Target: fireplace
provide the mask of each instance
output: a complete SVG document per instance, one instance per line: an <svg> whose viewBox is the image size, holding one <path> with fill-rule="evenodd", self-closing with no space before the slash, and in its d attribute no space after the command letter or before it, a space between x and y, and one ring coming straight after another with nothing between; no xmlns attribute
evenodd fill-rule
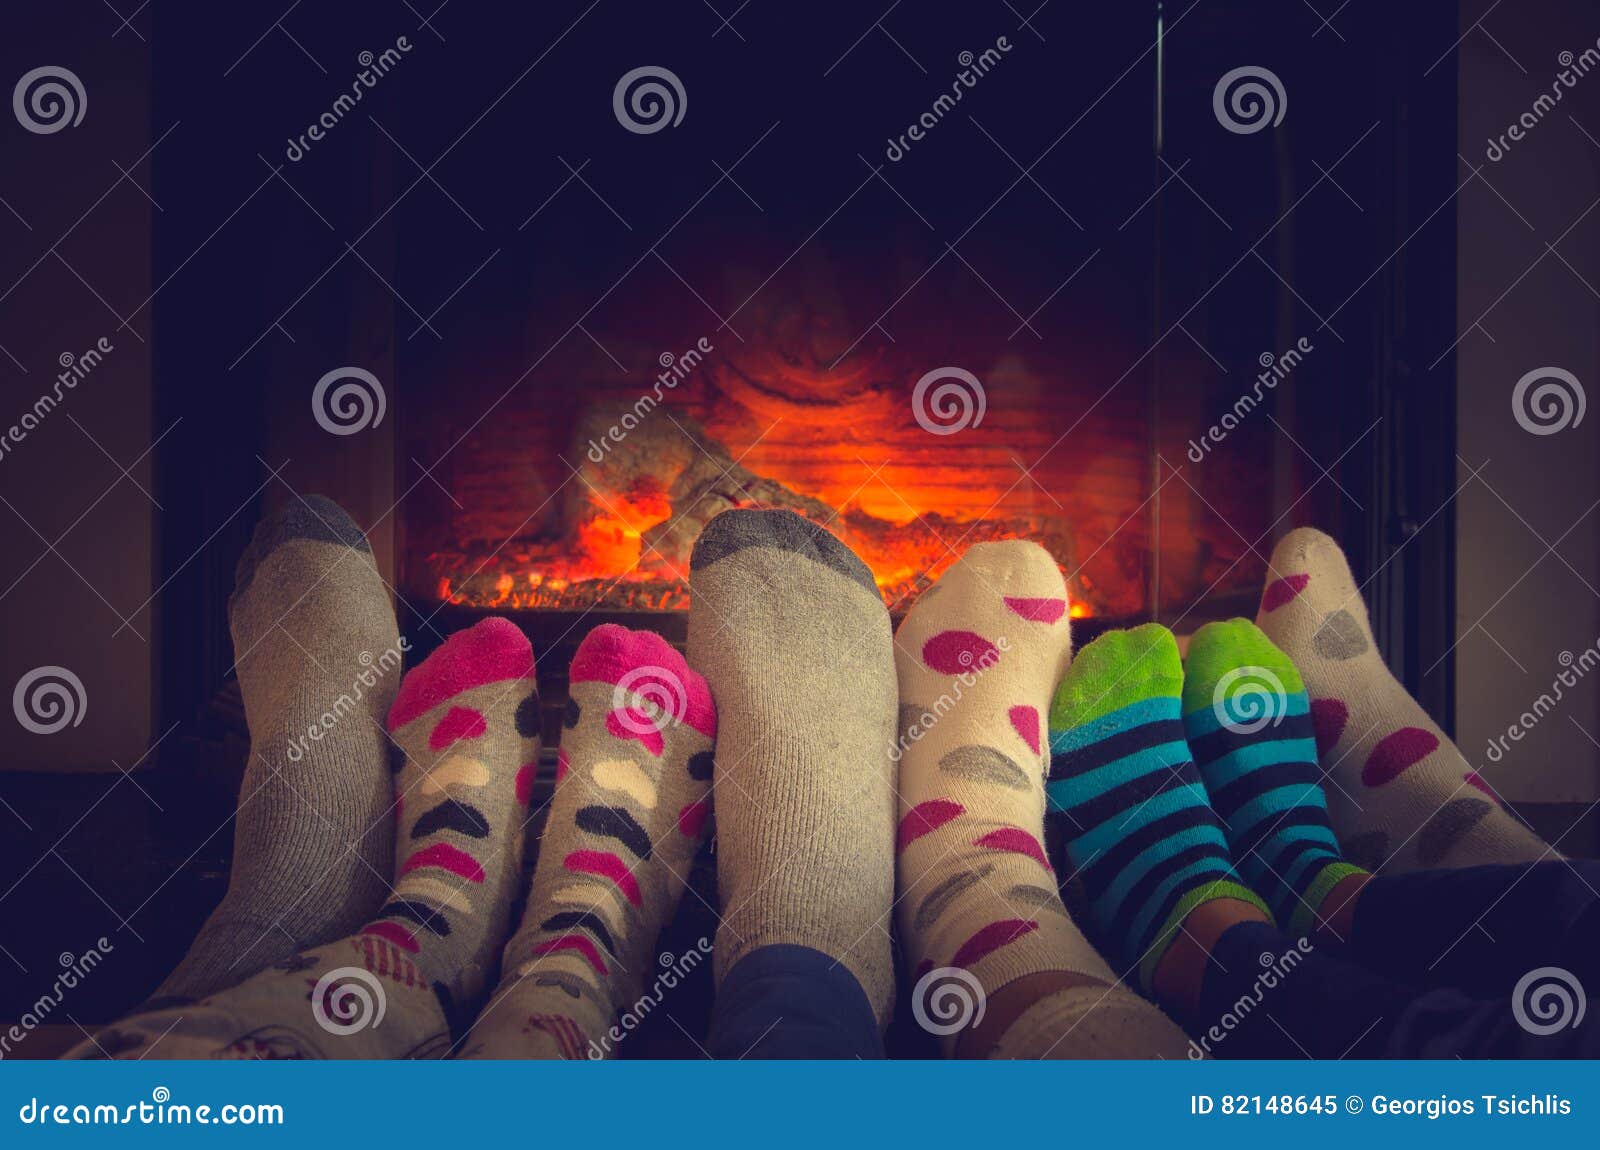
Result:
<svg viewBox="0 0 1600 1150"><path fill-rule="evenodd" d="M868 562L891 609L900 613L974 540L1025 537L1047 546L1068 579L1080 633L1155 618L1183 633L1210 619L1252 612L1273 536L1305 522L1330 530L1370 570L1378 624L1407 680L1447 716L1450 668L1421 683L1454 627L1449 596L1422 593L1450 563L1449 541L1423 540L1382 563L1450 492L1449 355L1422 371L1454 337L1452 249L1430 229L1397 248L1455 188L1454 150L1416 126L1453 114L1450 93L1413 77L1402 44L1367 44L1358 104L1308 99L1296 105L1293 132L1235 133L1205 99L1168 100L1166 92L1205 93L1246 54L1294 53L1298 87L1343 86L1351 63L1234 16L1184 21L1179 49L1155 51L1161 6L1124 5L1073 17L1131 72L1020 65L1063 49L989 13L968 10L922 32L917 64L891 76L895 47L873 36L847 53L820 27L792 30L806 48L784 64L722 57L723 47L666 16L618 31L623 57L671 60L694 110L653 132L631 129L583 60L557 51L527 75L528 98L567 109L515 149L493 132L429 143L449 173L375 129L286 169L298 194L264 203L273 225L212 241L260 272L247 286L272 324L165 343L159 426L181 416L210 452L162 452L166 597L201 607L164 615L168 646L202 655L163 666L162 708L175 720L207 704L226 677L228 562L249 526L233 509L321 489L365 521L418 652L483 612L507 612L528 630L553 676L587 628L611 618L684 636L687 561L697 530L721 508L788 506L834 530ZM375 380L383 414L348 432L308 400L318 379L366 388L356 370ZM378 122L429 123L438 87L398 81ZM159 301L180 317L203 305L183 277ZM980 62L954 113L940 102L970 54ZM480 29L472 47L497 63L520 55ZM344 260L322 227L363 237ZM272 108L231 110L265 133ZM1296 290L1296 268L1309 268L1323 295ZM180 254L208 238L199 231L163 245ZM227 403L216 400L214 365L225 365ZM821 83L807 61L835 61Z"/></svg>
<svg viewBox="0 0 1600 1150"><path fill-rule="evenodd" d="M658 343L647 332L595 333L604 351L583 341L546 369L558 382L520 388L450 451L465 429L448 415L463 393L426 379L408 387L402 425L408 497L399 585L412 603L513 611L673 613L687 608L689 554L699 529L718 512L736 506L787 507L826 526L864 557L892 611L904 610L969 543L1029 537L1048 547L1070 579L1074 617L1124 621L1150 616L1167 603L1202 620L1244 604L1261 582L1261 561L1248 547L1269 527L1268 505L1246 488L1177 476L1186 448L1165 456L1158 393L1145 380L1107 395L1106 374L1118 358L1138 356L1137 333L1100 334L1093 349L1014 339L999 315L978 313L954 336L935 320L949 300L935 301L927 325L897 323L892 340L873 326L872 310L897 284L858 275L852 299L840 299L841 269L811 259L819 283L757 301L719 331L691 316L661 323ZM1233 402L1193 364L1185 364L1185 406L1201 412ZM1265 418L1244 452L1269 466Z"/></svg>

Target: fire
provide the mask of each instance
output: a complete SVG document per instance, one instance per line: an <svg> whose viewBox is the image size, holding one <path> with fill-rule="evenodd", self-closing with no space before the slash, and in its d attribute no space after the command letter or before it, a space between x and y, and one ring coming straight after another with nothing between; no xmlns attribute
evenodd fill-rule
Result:
<svg viewBox="0 0 1600 1150"><path fill-rule="evenodd" d="M456 577L441 577L437 585L438 598L451 603L497 608L551 609L680 610L688 607L688 566L661 554L645 540L650 529L671 522L672 506L664 495L655 492L589 498L587 516L574 529L570 543L550 545L534 551L508 551L482 558ZM903 611L943 572L961 549L964 525L939 524L945 530L906 534L902 525L877 519L857 506L821 524L850 545L867 562L886 604ZM1074 596L1068 616L1078 620L1094 615L1090 604ZM1020 537L1012 532L975 533L967 542Z"/></svg>
<svg viewBox="0 0 1600 1150"><path fill-rule="evenodd" d="M577 570L567 573L574 578L590 578L629 573L639 568L646 556L642 552L642 541L645 530L669 520L672 507L665 495L652 494L606 499L594 517L579 524L576 532Z"/></svg>
<svg viewBox="0 0 1600 1150"><path fill-rule="evenodd" d="M982 541L1035 538L1059 558L1071 553L1071 543L1060 535L1053 512L1032 506L1020 495L1008 457L968 453L955 459L860 457L862 448L848 420L819 426L802 451L776 449L760 473L748 469L713 436L683 416L641 425L617 440L601 461L589 460L531 532L492 549L430 554L439 597L452 603L503 609L659 611L687 608L689 560L694 539L712 517L731 507L754 506L791 509L828 529L863 559L891 610L905 611L968 546ZM1071 617L1091 615L1087 580L1074 580Z"/></svg>

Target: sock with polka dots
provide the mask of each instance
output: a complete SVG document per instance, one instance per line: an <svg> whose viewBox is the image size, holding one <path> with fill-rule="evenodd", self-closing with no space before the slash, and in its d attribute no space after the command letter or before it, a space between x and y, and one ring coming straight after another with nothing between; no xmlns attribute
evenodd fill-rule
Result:
<svg viewBox="0 0 1600 1150"><path fill-rule="evenodd" d="M1052 556L1036 543L1011 541L973 545L912 608L894 638L900 691L898 876L897 898L901 935L913 968L912 1011L920 1024L943 1038L947 1052L1033 1058L1181 1056L1187 1040L1159 1010L1124 987L1067 913L1043 845L1046 772L1050 763L1045 720L1052 687L1068 664L1071 646L1066 586ZM1026 987L1026 1003L987 1050L978 1032L963 1042L963 1031L981 1023L983 1005Z"/></svg>
<svg viewBox="0 0 1600 1150"><path fill-rule="evenodd" d="M1375 645L1358 587L1339 545L1323 533L1302 527L1289 533L1274 549L1256 623L1292 661L1306 684L1321 764L1329 776L1328 813L1347 858L1360 866L1390 872L1496 863L1521 863L1561 857L1506 810L1460 752L1389 671Z"/></svg>
<svg viewBox="0 0 1600 1150"><path fill-rule="evenodd" d="M652 955L659 931L675 912L708 824L716 715L707 683L664 638L606 623L588 633L574 656L557 775L523 923L506 948L501 983L477 1021L460 1057L493 1058L596 1058L614 1055L640 1015L655 1007L687 971L705 960L709 942L678 956Z"/></svg>

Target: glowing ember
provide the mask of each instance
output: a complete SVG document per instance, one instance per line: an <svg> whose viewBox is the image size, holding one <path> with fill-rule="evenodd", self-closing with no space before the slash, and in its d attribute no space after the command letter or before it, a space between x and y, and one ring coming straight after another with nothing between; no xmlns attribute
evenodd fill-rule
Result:
<svg viewBox="0 0 1600 1150"><path fill-rule="evenodd" d="M530 537L518 536L493 549L436 552L428 556L439 598L452 603L500 609L658 611L687 609L689 561L694 541L712 517L732 507L791 509L832 531L865 560L890 608L905 609L967 547L976 542L1018 538L1036 539L1061 561L1073 553L1062 517L1017 501L1013 471L1003 455L988 468L931 452L900 465L898 484L881 477L891 464L866 465L842 430L829 424L807 452L775 458L767 475L743 467L708 431L685 416L644 421L625 436L609 436L598 461L590 451L571 452L584 463ZM594 410L578 427L577 444L597 444L612 418ZM1073 617L1087 617L1095 600L1089 579L1078 577L1071 588Z"/></svg>
<svg viewBox="0 0 1600 1150"><path fill-rule="evenodd" d="M671 521L671 504L659 496L593 498L593 515L578 525L569 544L512 548L476 559L460 557L437 583L438 598L452 603L485 607L572 610L592 609L656 611L688 609L687 556L669 556L651 544L650 529ZM1009 524L945 522L938 514L920 515L907 523L889 523L852 508L827 520L812 517L850 545L869 565L886 603L897 610L908 607L964 547L974 542L1026 537ZM1071 618L1091 617L1093 610L1082 598L1074 598L1069 609ZM735 501L734 506L755 506L756 502Z"/></svg>

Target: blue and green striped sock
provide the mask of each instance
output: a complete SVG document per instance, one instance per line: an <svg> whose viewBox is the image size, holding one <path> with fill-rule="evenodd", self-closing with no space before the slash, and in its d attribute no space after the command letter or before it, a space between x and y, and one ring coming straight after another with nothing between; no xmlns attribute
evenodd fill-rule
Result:
<svg viewBox="0 0 1600 1150"><path fill-rule="evenodd" d="M1183 727L1212 803L1227 828L1229 842L1241 873L1266 900L1278 920L1290 934L1308 934L1316 926L1323 901L1342 879L1365 871L1344 861L1328 817L1307 694L1295 665L1249 620L1237 619L1203 626L1190 641L1183 692Z"/></svg>
<svg viewBox="0 0 1600 1150"><path fill-rule="evenodd" d="M1141 984L1149 990L1155 970L1185 917L1202 903L1219 898L1239 899L1267 912L1266 904L1234 873L1228 841L1191 758L1181 718L1183 673L1176 642L1168 629L1152 623L1132 630L1106 633L1078 654L1065 675L1050 710L1051 768L1046 790L1051 819L1064 834L1074 870L1086 887L1096 921L1107 940L1121 949L1124 962L1138 966Z"/></svg>

